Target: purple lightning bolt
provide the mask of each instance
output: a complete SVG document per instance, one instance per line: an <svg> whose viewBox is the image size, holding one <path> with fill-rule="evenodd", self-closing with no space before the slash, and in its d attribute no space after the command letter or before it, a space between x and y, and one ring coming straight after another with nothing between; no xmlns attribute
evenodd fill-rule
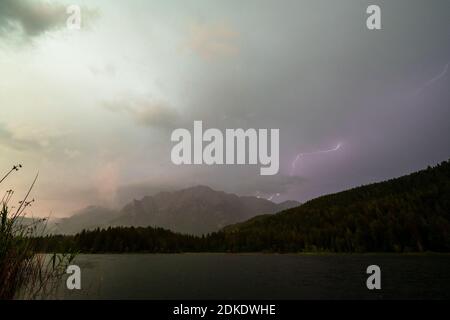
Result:
<svg viewBox="0 0 450 320"><path fill-rule="evenodd" d="M444 67L442 71L434 77L426 82L426 83L415 92L414 95L415 96L422 92L425 89L430 86L434 83L439 80L446 75L450 65L450 63L447 63Z"/></svg>
<svg viewBox="0 0 450 320"><path fill-rule="evenodd" d="M297 163L301 156L310 155L326 153L333 152L339 150L342 145L341 143L338 143L337 146L331 149L315 151L313 152L301 153L297 154L296 158L293 161L291 165L291 171L290 176L292 176L293 175L296 168Z"/></svg>

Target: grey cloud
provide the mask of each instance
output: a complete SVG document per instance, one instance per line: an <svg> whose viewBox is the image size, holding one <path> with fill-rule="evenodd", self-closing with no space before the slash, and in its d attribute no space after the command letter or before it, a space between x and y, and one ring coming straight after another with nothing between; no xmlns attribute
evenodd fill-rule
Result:
<svg viewBox="0 0 450 320"><path fill-rule="evenodd" d="M165 102L148 98L129 98L103 102L105 108L113 112L122 113L126 114L132 118L136 124L147 127L151 127L167 129L175 128L180 121L180 117L176 110L174 109Z"/></svg>
<svg viewBox="0 0 450 320"><path fill-rule="evenodd" d="M253 174L249 174L247 178L242 180L238 185L233 185L233 192L245 195L254 195L258 194L267 195L274 194L278 193L283 194L289 191L293 187L301 185L305 182L305 178L298 176L287 176L280 174L272 176L262 176ZM227 189L225 185L219 187ZM234 180L236 182L236 176Z"/></svg>
<svg viewBox="0 0 450 320"><path fill-rule="evenodd" d="M20 151L27 150L32 150L41 149L45 143L39 139L25 138L21 138L16 136L13 131L1 124L0 125L0 147L5 147L16 150Z"/></svg>
<svg viewBox="0 0 450 320"><path fill-rule="evenodd" d="M7 125L0 123L0 148L4 148L21 152L26 152L32 154L38 153L53 157L57 156L69 159L73 159L77 157L81 154L80 145L74 145L70 147L67 147L68 136L69 136L67 132L53 132L49 131L44 128L16 127Z"/></svg>
<svg viewBox="0 0 450 320"><path fill-rule="evenodd" d="M116 74L117 70L115 65L111 63L108 63L102 66L89 66L88 68L93 75L95 76L99 76L114 77Z"/></svg>
<svg viewBox="0 0 450 320"><path fill-rule="evenodd" d="M204 184L209 186L216 190L237 194L243 196L259 196L267 198L271 195L280 194L274 201L282 201L290 198L285 196L289 194L290 190L303 185L306 180L302 177L293 177L281 175L271 176L261 176L255 175L248 171L239 170L239 174L228 170L226 174L218 174L210 170L206 170L202 173L195 172L196 179L180 179L170 178L165 181L144 181L140 183L129 184L120 186L117 191L117 197L115 205L119 207L135 199L137 199L163 191L172 191L190 187L200 184ZM238 178L240 183L236 184Z"/></svg>

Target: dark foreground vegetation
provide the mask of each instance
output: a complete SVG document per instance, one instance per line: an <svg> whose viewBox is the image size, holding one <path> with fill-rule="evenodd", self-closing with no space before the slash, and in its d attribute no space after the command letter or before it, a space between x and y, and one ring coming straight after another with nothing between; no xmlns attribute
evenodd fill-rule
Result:
<svg viewBox="0 0 450 320"><path fill-rule="evenodd" d="M42 237L35 239L37 246L43 251L60 251L77 250L88 253L117 252L153 252L157 253L182 252L286 252L322 251L335 252L421 252L425 251L450 252L450 162L446 161L436 166L405 176L387 181L356 188L346 191L317 198L297 207L272 215L261 216L239 224L227 227L221 231L200 237L178 234L159 228L110 228L103 230L84 231L74 236L64 236L58 235Z"/></svg>
<svg viewBox="0 0 450 320"><path fill-rule="evenodd" d="M55 289L57 282L65 272L65 266L73 259L75 255L65 253L46 256L40 254L34 238L42 234L37 226L45 224L45 219L32 219L25 216L34 199L29 199L31 191L36 181L37 175L28 191L20 201L14 201L14 191L10 189L5 191L0 201L0 300L19 298L33 299L45 297ZM16 165L0 178L0 186L12 174L19 170L22 166Z"/></svg>

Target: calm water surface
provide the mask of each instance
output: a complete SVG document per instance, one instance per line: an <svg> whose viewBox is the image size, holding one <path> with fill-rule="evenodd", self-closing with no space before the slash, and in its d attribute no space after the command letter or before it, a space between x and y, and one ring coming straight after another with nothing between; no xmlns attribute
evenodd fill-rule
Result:
<svg viewBox="0 0 450 320"><path fill-rule="evenodd" d="M450 255L306 255L296 254L288 255L266 254L207 254L129 254L117 255L111 254L79 255L73 263L80 266L82 274L82 289L71 291L65 288L65 278L57 294L57 298L72 299L420 299L450 299ZM373 264L379 265L382 273L382 290L370 291L366 288L366 267Z"/></svg>

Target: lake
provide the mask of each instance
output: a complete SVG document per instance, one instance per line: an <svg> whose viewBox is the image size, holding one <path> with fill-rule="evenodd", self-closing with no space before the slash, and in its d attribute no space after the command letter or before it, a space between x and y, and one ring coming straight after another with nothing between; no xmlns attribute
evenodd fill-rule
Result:
<svg viewBox="0 0 450 320"><path fill-rule="evenodd" d="M81 268L81 290L67 290L64 278L56 297L60 299L420 299L450 299L450 255L427 254L419 255L373 254L316 255L312 254L227 254L193 253L189 254L84 254L77 256L74 263ZM373 264L381 267L381 290L368 290L366 286L366 267Z"/></svg>

